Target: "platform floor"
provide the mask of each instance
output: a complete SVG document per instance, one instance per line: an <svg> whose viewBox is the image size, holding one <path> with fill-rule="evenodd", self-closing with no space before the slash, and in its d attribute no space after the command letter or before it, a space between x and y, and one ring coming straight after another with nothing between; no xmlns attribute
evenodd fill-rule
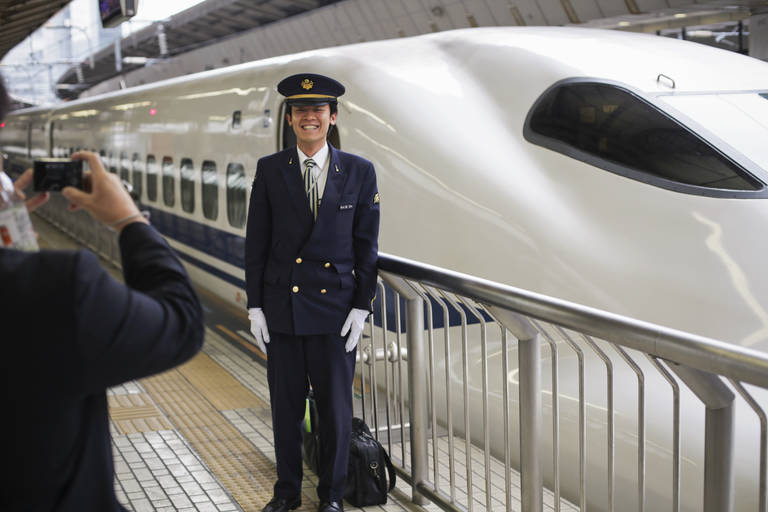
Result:
<svg viewBox="0 0 768 512"><path fill-rule="evenodd" d="M272 496L272 486L276 478L272 427L264 357L250 342L245 312L236 312L243 318L228 316L217 309L216 299L200 291L206 313L206 335L202 351L186 364L161 374L108 389L115 470L115 488L119 501L131 511L260 511ZM472 447L472 511L487 510L486 489L491 491L491 509L495 511L520 511L519 474L512 474L511 496L508 505L503 464L495 459L491 461L491 480L486 488L483 452ZM440 511L436 505L417 506L411 503L411 487L400 478L386 505L365 508L374 512ZM41 248L78 248L76 242L39 217L33 216ZM467 508L465 457L462 440L456 437L456 500ZM305 465L301 511L313 511L317 509L316 476ZM447 439L442 435L438 440L439 479L443 489L448 489ZM409 457L410 447L394 442L390 446L393 458ZM555 510L552 493L544 491L545 510ZM561 511L577 510L571 503L561 500ZM107 263L103 265L121 280L120 271ZM429 477L434 475L431 439ZM345 503L346 510L359 510L349 505Z"/></svg>

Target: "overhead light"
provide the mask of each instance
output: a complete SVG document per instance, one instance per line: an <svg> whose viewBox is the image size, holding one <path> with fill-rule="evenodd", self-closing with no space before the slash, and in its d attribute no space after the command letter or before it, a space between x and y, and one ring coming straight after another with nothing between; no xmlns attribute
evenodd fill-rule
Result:
<svg viewBox="0 0 768 512"><path fill-rule="evenodd" d="M673 17L678 18L685 18L687 15L684 13L677 13L673 15L675 16Z"/></svg>
<svg viewBox="0 0 768 512"><path fill-rule="evenodd" d="M121 59L124 64L135 65L145 65L149 59L149 58L142 56L126 56Z"/></svg>
<svg viewBox="0 0 768 512"><path fill-rule="evenodd" d="M712 37L714 33L710 30L691 30L693 31L688 31L687 34L690 37Z"/></svg>
<svg viewBox="0 0 768 512"><path fill-rule="evenodd" d="M631 25L630 24L630 22L624 21L620 21L618 24L618 25L623 27Z"/></svg>

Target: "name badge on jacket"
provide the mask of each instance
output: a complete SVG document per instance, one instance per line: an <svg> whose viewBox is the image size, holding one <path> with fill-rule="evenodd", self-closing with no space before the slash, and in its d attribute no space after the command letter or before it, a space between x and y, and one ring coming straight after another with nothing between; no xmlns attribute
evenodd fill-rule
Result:
<svg viewBox="0 0 768 512"><path fill-rule="evenodd" d="M339 206L339 210L347 210L352 209L354 208L354 204L342 204Z"/></svg>

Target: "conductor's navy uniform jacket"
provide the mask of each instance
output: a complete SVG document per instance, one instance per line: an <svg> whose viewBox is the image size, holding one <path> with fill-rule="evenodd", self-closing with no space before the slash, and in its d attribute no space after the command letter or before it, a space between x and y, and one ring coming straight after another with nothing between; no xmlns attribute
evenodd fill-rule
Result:
<svg viewBox="0 0 768 512"><path fill-rule="evenodd" d="M371 310L376 290L379 216L379 199L373 165L363 158L340 151L329 145L329 162L327 179L316 221L312 215L305 191L297 149L292 147L259 160L250 198L245 257L248 308L262 307L270 331L298 336L330 334L338 334L351 308Z"/></svg>

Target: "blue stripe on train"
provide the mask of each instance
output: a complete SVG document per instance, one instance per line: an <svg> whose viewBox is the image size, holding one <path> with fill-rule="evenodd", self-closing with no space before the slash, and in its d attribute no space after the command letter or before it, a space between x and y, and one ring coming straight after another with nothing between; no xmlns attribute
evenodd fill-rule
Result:
<svg viewBox="0 0 768 512"><path fill-rule="evenodd" d="M152 224L164 235L197 250L240 268L244 266L245 239L241 237L153 207L142 204L142 208L150 211ZM181 258L191 264L241 289L245 290L245 282L181 250L177 250ZM387 330L394 332L396 324L395 299L394 291L385 284ZM445 315L442 307L435 299L430 298L432 305L433 328L442 328L445 323ZM447 303L448 315L448 323L451 327L461 325L461 316L453 306ZM374 323L378 328L382 325L380 301L382 301L378 292L374 305ZM405 301L400 298L401 320L400 324L401 332L405 332ZM474 324L479 322L476 316L461 304L469 324ZM427 311L425 307L425 326L428 325ZM482 311L485 321L492 320Z"/></svg>

